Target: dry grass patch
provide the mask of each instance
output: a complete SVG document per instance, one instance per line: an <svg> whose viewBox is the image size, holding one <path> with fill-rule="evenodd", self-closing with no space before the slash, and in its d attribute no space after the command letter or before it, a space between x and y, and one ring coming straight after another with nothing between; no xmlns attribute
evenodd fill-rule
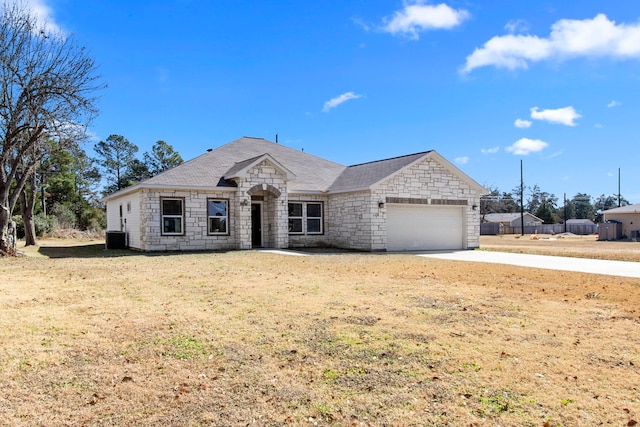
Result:
<svg viewBox="0 0 640 427"><path fill-rule="evenodd" d="M257 252L204 253L151 255L121 251L104 251L102 245L87 241L76 246L53 240L21 259L1 259L0 316L0 425L23 426L103 425L164 426L281 425L516 425L520 426L623 425L640 418L638 307L640 293L638 280L613 277L427 259L410 255L346 254L293 257Z"/></svg>
<svg viewBox="0 0 640 427"><path fill-rule="evenodd" d="M542 255L565 256L583 258L640 262L640 242L626 241L598 241L596 235L579 236L579 235L515 235L481 236L481 248L487 250L494 250L506 252L525 253Z"/></svg>

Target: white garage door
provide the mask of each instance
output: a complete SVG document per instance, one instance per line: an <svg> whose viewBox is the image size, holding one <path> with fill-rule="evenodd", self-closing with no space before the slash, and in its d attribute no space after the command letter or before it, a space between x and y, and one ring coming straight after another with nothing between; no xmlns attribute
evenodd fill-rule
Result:
<svg viewBox="0 0 640 427"><path fill-rule="evenodd" d="M436 206L393 204L387 204L387 249L391 251L414 250L436 250L463 249L463 207L457 206Z"/></svg>

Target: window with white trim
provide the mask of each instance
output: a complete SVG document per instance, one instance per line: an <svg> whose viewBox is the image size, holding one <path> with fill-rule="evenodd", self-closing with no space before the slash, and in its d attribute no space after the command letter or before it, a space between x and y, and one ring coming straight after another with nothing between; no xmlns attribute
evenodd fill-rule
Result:
<svg viewBox="0 0 640 427"><path fill-rule="evenodd" d="M161 201L161 213L162 235L180 235L184 234L184 200L180 198L163 198Z"/></svg>
<svg viewBox="0 0 640 427"><path fill-rule="evenodd" d="M291 202L288 206L289 218L289 234L323 234L323 214L322 203L318 202Z"/></svg>
<svg viewBox="0 0 640 427"><path fill-rule="evenodd" d="M289 215L288 224L289 234L303 234L303 203L289 203L288 208Z"/></svg>
<svg viewBox="0 0 640 427"><path fill-rule="evenodd" d="M306 203L306 218L307 230L306 230L308 234L321 234L323 230L322 229L322 203Z"/></svg>
<svg viewBox="0 0 640 427"><path fill-rule="evenodd" d="M208 233L212 235L228 235L228 200L208 199L207 202L208 228Z"/></svg>

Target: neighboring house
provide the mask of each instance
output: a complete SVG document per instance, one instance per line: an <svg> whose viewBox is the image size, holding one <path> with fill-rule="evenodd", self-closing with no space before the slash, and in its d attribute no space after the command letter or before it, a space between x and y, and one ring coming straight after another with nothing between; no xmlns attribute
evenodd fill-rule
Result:
<svg viewBox="0 0 640 427"><path fill-rule="evenodd" d="M569 219L565 221L568 226L592 226L596 224L592 221L588 219Z"/></svg>
<svg viewBox="0 0 640 427"><path fill-rule="evenodd" d="M261 138L243 137L105 198L107 209L107 230L127 232L129 247L145 251L188 250L215 250L328 246L369 251L433 250L475 248L479 246L479 197L489 192L436 152L429 151L347 167Z"/></svg>
<svg viewBox="0 0 640 427"><path fill-rule="evenodd" d="M580 235L586 235L591 234L598 233L598 225L592 221L588 219L568 219L565 223L564 231Z"/></svg>
<svg viewBox="0 0 640 427"><path fill-rule="evenodd" d="M632 204L634 205L629 205L604 211L602 213L605 221L615 221L621 223L622 227L622 235L627 237L636 238L640 237L640 204Z"/></svg>
<svg viewBox="0 0 640 427"><path fill-rule="evenodd" d="M528 212L523 213L525 214L517 213L492 213L484 215L484 223L499 223L503 226L516 227L521 227L522 223L522 217L524 217L524 226L535 226L543 224L543 220Z"/></svg>

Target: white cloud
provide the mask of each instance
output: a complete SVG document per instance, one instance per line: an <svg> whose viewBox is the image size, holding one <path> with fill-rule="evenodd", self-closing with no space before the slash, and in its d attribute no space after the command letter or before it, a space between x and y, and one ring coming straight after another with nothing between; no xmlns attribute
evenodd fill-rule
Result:
<svg viewBox="0 0 640 427"><path fill-rule="evenodd" d="M562 124L568 126L576 126L575 120L581 117L572 106L552 110L548 109L539 111L539 107L533 107L530 109L531 113L531 118L538 120L543 120L551 123Z"/></svg>
<svg viewBox="0 0 640 427"><path fill-rule="evenodd" d="M465 156L463 156L455 158L455 162L459 164L467 164L469 160L469 157Z"/></svg>
<svg viewBox="0 0 640 427"><path fill-rule="evenodd" d="M594 127L599 129L604 127L603 126L601 123L596 123L594 126Z"/></svg>
<svg viewBox="0 0 640 427"><path fill-rule="evenodd" d="M607 57L617 59L640 58L640 23L630 24L618 24L609 20L605 14L599 14L592 19L578 20L565 19L557 21L552 25L551 32L548 38L539 37L534 35L512 35L496 36L492 38L466 58L466 63L461 71L466 74L476 68L492 65L499 68L516 69L527 69L530 62L534 62L553 59L560 60L578 57Z"/></svg>
<svg viewBox="0 0 640 427"><path fill-rule="evenodd" d="M529 28L528 24L524 20L518 19L517 20L513 20L509 22L505 25L505 28L510 34L527 32Z"/></svg>
<svg viewBox="0 0 640 427"><path fill-rule="evenodd" d="M606 106L609 108L611 108L616 107L621 105L621 103L617 101L613 100Z"/></svg>
<svg viewBox="0 0 640 427"><path fill-rule="evenodd" d="M500 146L495 146L495 147L487 149L482 149L480 150L482 154L493 154L497 153L500 149Z"/></svg>
<svg viewBox="0 0 640 427"><path fill-rule="evenodd" d="M514 125L515 127L520 128L527 128L531 127L532 123L531 121L520 119L519 118L515 120Z"/></svg>
<svg viewBox="0 0 640 427"><path fill-rule="evenodd" d="M505 148L506 151L512 153L516 155L528 155L528 154L541 151L548 146L548 143L541 140L536 139L522 138L510 146Z"/></svg>
<svg viewBox="0 0 640 427"><path fill-rule="evenodd" d="M460 9L456 10L443 3L436 5L427 5L421 0L414 1L406 1L402 10L395 12L392 18L386 18L383 31L393 34L401 34L415 40L419 39L419 33L423 31L435 29L449 29L459 25L470 16L466 10Z"/></svg>
<svg viewBox="0 0 640 427"><path fill-rule="evenodd" d="M342 94L337 97L333 98L325 103L322 110L323 112L327 112L343 103L353 99L357 99L362 97L362 95L356 94L353 92L348 92L343 94Z"/></svg>
<svg viewBox="0 0 640 427"><path fill-rule="evenodd" d="M41 28L48 33L53 33L64 34L64 32L60 26L54 20L52 8L48 5L46 0L8 0L8 4L15 4L19 6L23 6L33 14L40 28Z"/></svg>

